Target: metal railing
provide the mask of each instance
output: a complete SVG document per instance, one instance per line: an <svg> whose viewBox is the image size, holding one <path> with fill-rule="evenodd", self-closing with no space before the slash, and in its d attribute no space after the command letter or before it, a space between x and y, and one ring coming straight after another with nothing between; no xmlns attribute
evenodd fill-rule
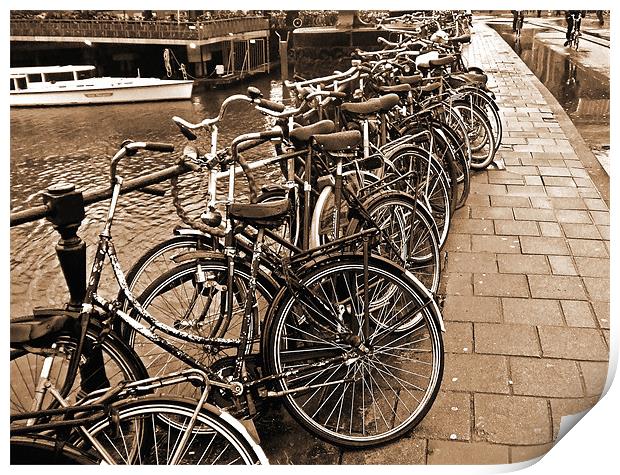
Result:
<svg viewBox="0 0 620 475"><path fill-rule="evenodd" d="M66 19L44 19L40 20L26 19L10 19L10 37L73 37L159 39L200 40L236 34L269 29L269 18L255 16L242 18L214 20L207 22L195 22L119 20L88 20Z"/></svg>

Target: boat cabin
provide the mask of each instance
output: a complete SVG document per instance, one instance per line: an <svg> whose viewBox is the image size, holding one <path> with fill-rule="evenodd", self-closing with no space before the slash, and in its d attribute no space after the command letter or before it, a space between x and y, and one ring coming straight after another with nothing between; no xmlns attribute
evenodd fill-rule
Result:
<svg viewBox="0 0 620 475"><path fill-rule="evenodd" d="M73 81L77 81L85 79L90 79L95 77L96 70L95 66L87 65L81 66L60 66L36 67L10 68L10 90L15 91L45 87L60 82Z"/></svg>

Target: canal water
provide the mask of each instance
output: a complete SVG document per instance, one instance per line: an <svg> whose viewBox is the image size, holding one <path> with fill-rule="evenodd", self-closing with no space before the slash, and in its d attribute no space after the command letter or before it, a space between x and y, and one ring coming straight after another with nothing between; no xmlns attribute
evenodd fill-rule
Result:
<svg viewBox="0 0 620 475"><path fill-rule="evenodd" d="M146 152L123 159L119 168L121 176L128 179L172 165L188 142L170 119L176 115L193 122L216 116L224 99L233 93L244 93L250 83L258 87L267 99L280 100L282 96L281 83L271 76L263 76L249 83L221 90L208 90L194 94L191 101L158 102L154 103L23 109L12 108L10 112L10 200L12 213L41 204L40 192L52 184L62 181L74 183L78 189L87 190L108 186L110 160L124 139L174 143L176 150L173 154ZM54 248L59 236L45 219L10 229L10 273L11 317L27 313L35 306L59 306L67 301L66 285L57 261ZM139 192L121 196L112 232L122 267L126 272L134 261L151 246L171 236L172 229L181 223L175 213L170 193L161 198ZM227 109L226 117L219 127L219 145L224 147L240 134L264 130L270 126L269 120L246 103L236 103ZM88 273L98 235L106 218L109 200L89 207L79 233L87 244ZM205 204L199 177L181 177L183 203L197 212ZM103 296L114 298L117 288L110 269L106 269L103 281ZM258 173L259 182L277 182L282 178L277 166ZM274 154L270 148L261 148L253 154ZM244 180L242 176L238 181L239 193L243 195ZM208 140L199 143L207 147ZM246 155L249 160L258 156Z"/></svg>
<svg viewBox="0 0 620 475"><path fill-rule="evenodd" d="M567 113L583 138L595 153L604 153L602 149L610 143L610 85L608 73L597 70L597 65L587 63L593 53L589 49L602 46L593 46L582 39L579 51L568 54L568 50L562 45L564 37L563 33L556 30L527 26L523 28L520 42L516 42L510 25L502 24L490 24L513 49L558 101ZM587 69L583 64L588 64Z"/></svg>

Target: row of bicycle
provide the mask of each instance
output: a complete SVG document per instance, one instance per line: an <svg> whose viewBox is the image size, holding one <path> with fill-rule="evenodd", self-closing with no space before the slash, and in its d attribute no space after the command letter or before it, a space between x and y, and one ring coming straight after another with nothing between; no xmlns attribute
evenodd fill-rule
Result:
<svg viewBox="0 0 620 475"><path fill-rule="evenodd" d="M32 462L35 452L42 463L268 463L249 426L275 397L304 428L328 442L345 447L371 447L394 440L413 429L426 415L439 391L444 366L442 315L436 299L441 270L440 251L447 238L453 212L468 199L470 170L489 166L501 140L501 122L483 71L466 68L459 48L470 39L464 35L447 39L440 31L427 39L407 31L390 30L380 51L356 51L351 69L325 77L284 83L291 99L287 105L267 99L254 87L225 99L217 117L194 123L173 117L188 142L170 173L149 174L140 182L144 192L160 193L149 185L171 178L174 206L185 227L177 228L173 236L146 252L125 275L119 265L111 230L119 198L128 187L118 173L119 162L143 149L168 153L174 148L167 144L126 141L111 161L110 208L98 242L87 284L73 292L67 308L41 310L11 322L11 451L13 463ZM270 119L270 128L240 135L223 148L218 144L219 125L233 102L246 102ZM199 214L184 206L181 174L195 173L206 186L204 207ZM98 292L103 266L108 258L118 283L119 296L112 302ZM283 178L259 186L255 171L275 165ZM250 203L240 201L237 176L243 174ZM195 144L206 140L206 152Z"/></svg>

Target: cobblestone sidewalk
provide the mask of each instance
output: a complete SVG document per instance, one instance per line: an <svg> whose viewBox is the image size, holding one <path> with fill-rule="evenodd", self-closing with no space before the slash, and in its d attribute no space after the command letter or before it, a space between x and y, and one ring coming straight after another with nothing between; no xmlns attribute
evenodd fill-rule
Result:
<svg viewBox="0 0 620 475"><path fill-rule="evenodd" d="M446 247L447 265L443 272L446 362L442 388L432 410L410 436L380 449L344 452L309 436L282 411L276 411L258 423L263 446L272 463L321 464L493 464L521 462L541 455L552 447L563 415L578 413L595 404L606 380L609 345L609 210L590 177L589 171L598 172L559 105L500 36L483 23L475 23L475 34L467 52L470 65L480 66L490 73L504 124L504 141L497 155L501 167L475 174L467 205L457 212Z"/></svg>

